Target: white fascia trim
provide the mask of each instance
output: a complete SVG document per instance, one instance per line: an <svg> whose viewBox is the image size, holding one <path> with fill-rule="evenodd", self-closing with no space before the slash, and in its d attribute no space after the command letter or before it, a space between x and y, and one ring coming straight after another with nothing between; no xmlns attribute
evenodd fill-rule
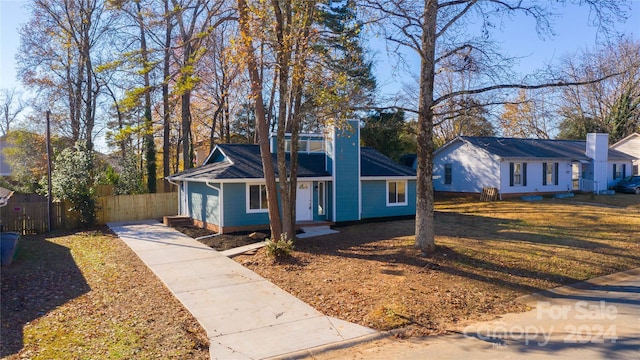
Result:
<svg viewBox="0 0 640 360"><path fill-rule="evenodd" d="M335 179L336 175L336 127L334 126L331 133L332 139L332 144L333 148L331 149L333 157L332 160L332 175ZM337 180L333 180L332 185L333 189L332 190L332 221L336 222L336 200Z"/></svg>
<svg viewBox="0 0 640 360"><path fill-rule="evenodd" d="M224 156L225 160L232 164L234 164L234 162L225 154L223 150L218 147L218 145L216 145L209 155L201 165L207 164L210 158L215 152L217 150L219 150L222 154Z"/></svg>
<svg viewBox="0 0 640 360"><path fill-rule="evenodd" d="M358 203L359 207L358 212L358 220L362 220L362 181L361 160L362 160L361 156L360 135L360 126L356 127L358 143L356 144L357 150L358 167L357 171L358 177Z"/></svg>
<svg viewBox="0 0 640 360"><path fill-rule="evenodd" d="M264 183L266 182L264 178L249 178L227 179L182 179L182 178L177 181L187 182L204 183L221 183L219 184L228 183ZM298 177L296 181L332 181L334 180L332 176L326 176L322 177ZM276 182L280 182L278 178L276 178Z"/></svg>

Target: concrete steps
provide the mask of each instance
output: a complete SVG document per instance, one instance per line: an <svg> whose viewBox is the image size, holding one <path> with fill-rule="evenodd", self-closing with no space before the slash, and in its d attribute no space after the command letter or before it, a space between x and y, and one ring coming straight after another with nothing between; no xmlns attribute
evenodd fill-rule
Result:
<svg viewBox="0 0 640 360"><path fill-rule="evenodd" d="M164 216L163 218L163 224L169 227L186 226L192 226L193 224L193 220L189 217L187 216L177 215L175 216Z"/></svg>

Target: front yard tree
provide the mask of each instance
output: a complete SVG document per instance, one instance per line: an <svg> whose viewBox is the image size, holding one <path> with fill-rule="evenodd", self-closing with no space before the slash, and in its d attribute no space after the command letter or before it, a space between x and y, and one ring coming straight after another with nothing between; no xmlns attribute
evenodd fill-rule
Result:
<svg viewBox="0 0 640 360"><path fill-rule="evenodd" d="M286 163L285 137L290 136L292 144L298 144L298 134L304 126L319 128L326 124L339 125L351 116L350 106L357 98L360 102L375 84L370 76L370 64L363 60L358 38L361 26L355 19L352 2L324 2L289 0L249 3L245 0L238 0L240 31L240 43L250 78L252 99L255 108L257 135L266 183L272 240L279 241L281 233L291 240L295 235L295 211L297 184L297 146L290 146L289 164ZM276 123L278 183L272 178L275 172L269 148L269 124ZM266 107L263 83L270 80L273 87ZM281 198L282 212L278 209L278 194Z"/></svg>
<svg viewBox="0 0 640 360"><path fill-rule="evenodd" d="M535 20L535 30L542 36L553 35L553 3L517 0L424 0L420 1L392 0L388 1L364 0L365 5L377 11L383 19L383 35L390 44L415 51L420 58L417 109L418 122L417 179L415 246L425 254L435 250L433 185L432 181L434 142L434 114L440 105L451 99L508 89L530 89L565 86L569 81L558 76L533 83L524 78L518 82L507 76L505 65L509 59L497 48L497 44L491 36L496 24L520 14ZM619 20L624 21L625 2L614 0L564 0L556 3L589 6L593 12L590 21L599 26L603 35ZM475 81L445 93L435 91L436 83L445 72L468 72ZM479 31L474 32L469 29L479 27ZM586 83L590 81L580 81L575 84ZM594 82L601 79L588 79Z"/></svg>

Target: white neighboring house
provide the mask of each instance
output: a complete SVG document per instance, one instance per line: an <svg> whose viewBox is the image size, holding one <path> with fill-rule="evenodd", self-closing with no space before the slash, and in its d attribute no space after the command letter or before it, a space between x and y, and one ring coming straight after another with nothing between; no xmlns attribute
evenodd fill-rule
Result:
<svg viewBox="0 0 640 360"><path fill-rule="evenodd" d="M608 134L588 134L586 141L506 138L488 137L457 137L437 150L434 155L434 190L442 192L469 193L481 193L484 187L497 188L501 197L581 191L599 193L614 185L622 178L631 174L633 157L608 147Z"/></svg>
<svg viewBox="0 0 640 360"><path fill-rule="evenodd" d="M627 175L640 175L640 133L633 133L614 144L610 147L613 149L626 154L634 158L633 161L633 171Z"/></svg>

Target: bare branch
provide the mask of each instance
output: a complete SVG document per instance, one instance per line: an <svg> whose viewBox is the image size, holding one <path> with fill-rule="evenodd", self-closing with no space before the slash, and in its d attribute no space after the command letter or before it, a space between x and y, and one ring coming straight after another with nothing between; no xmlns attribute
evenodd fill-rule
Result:
<svg viewBox="0 0 640 360"><path fill-rule="evenodd" d="M464 90L452 92L444 95L434 100L434 105L438 104L444 101L458 96L479 94L502 89L517 89L532 90L536 89L560 87L573 86L577 86L593 84L600 82L609 78L621 75L623 73L613 73L600 78L586 81L571 82L559 81L534 85L516 84L499 84L476 89Z"/></svg>

